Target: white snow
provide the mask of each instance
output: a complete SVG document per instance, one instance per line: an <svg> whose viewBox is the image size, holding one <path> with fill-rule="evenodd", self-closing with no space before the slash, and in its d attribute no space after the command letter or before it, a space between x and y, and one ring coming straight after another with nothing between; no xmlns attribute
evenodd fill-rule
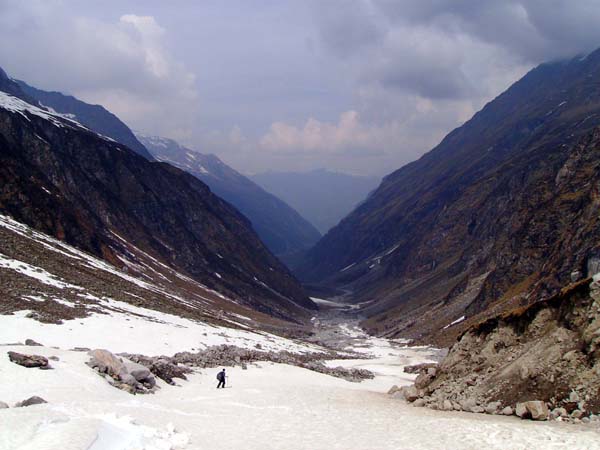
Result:
<svg viewBox="0 0 600 450"><path fill-rule="evenodd" d="M0 315L0 343L21 342L28 338L40 341L48 345L66 349L72 348L75 344L81 347L104 348L117 352L139 353L149 355L171 355L177 352L201 349L214 345L226 344L246 348L254 348L258 343L265 350L279 351L284 350L297 353L319 352L323 350L318 346L294 341L264 332L243 330L211 325L105 298L99 298L89 294L82 294L81 298L98 302L101 306L104 314L93 314L89 317L63 321L63 324L54 324L42 323L26 317L29 311L20 311L10 315ZM65 302L69 307L73 304Z"/></svg>
<svg viewBox="0 0 600 450"><path fill-rule="evenodd" d="M353 267L356 263L356 262L353 263L347 266L340 270L340 272L343 272Z"/></svg>
<svg viewBox="0 0 600 450"><path fill-rule="evenodd" d="M0 410L0 449L68 450L217 449L310 450L483 449L600 449L600 434L591 427L523 421L518 418L438 411L412 407L383 393L382 389L394 374L402 374L402 365L426 361L431 351L427 349L389 348L393 345L371 340L378 355L394 351L401 361L389 356L394 365L386 366L381 355L377 360L348 362L349 367L364 363L378 371L379 382L353 383L296 367L267 363L252 365L247 370L227 368L229 389L216 390L215 369L206 369L173 387L159 381L160 389L155 395L133 396L110 386L86 365L87 354L42 347L6 346L1 350L59 356L60 360L51 362L55 370L26 369L9 362L8 358L0 358L0 398L11 405L35 394L47 400L48 404Z"/></svg>
<svg viewBox="0 0 600 450"><path fill-rule="evenodd" d="M64 282L54 275L41 268L29 264L24 262L9 258L0 253L0 268L10 269L37 280L44 284L61 289L68 288L80 290L84 288Z"/></svg>
<svg viewBox="0 0 600 450"><path fill-rule="evenodd" d="M446 329L450 327L459 323L460 323L465 320L466 317L464 315L454 321L443 327L443 329Z"/></svg>

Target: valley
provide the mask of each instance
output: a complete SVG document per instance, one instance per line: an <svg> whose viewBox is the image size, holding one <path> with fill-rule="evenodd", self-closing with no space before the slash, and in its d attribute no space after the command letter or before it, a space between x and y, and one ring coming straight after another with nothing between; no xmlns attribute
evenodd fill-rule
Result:
<svg viewBox="0 0 600 450"><path fill-rule="evenodd" d="M0 66L0 120L0 450L195 450L600 449L600 30L600 6L557 0L549 9L529 0L444 2L357 0L345 2L180 2L48 2L0 2Z"/></svg>

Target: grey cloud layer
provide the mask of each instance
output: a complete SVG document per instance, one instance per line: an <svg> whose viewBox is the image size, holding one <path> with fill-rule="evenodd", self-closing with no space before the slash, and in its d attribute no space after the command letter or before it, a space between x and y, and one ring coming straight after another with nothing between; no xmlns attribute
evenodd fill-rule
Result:
<svg viewBox="0 0 600 450"><path fill-rule="evenodd" d="M203 152L215 152L239 170L250 172L273 169L299 170L323 167L354 172L384 174L420 155L533 66L541 62L587 52L600 46L600 0L404 0L252 1L129 1L81 2L73 0L0 0L0 64L10 73L42 88L63 90L108 107L134 127L147 132L173 137Z"/></svg>

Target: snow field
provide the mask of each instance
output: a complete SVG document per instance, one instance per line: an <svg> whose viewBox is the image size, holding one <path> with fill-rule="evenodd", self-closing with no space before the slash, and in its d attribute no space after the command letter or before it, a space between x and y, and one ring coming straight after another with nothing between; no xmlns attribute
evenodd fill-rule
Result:
<svg viewBox="0 0 600 450"><path fill-rule="evenodd" d="M522 421L517 418L433 411L414 407L371 390L367 385L348 382L300 368L268 363L250 366L248 370L227 367L231 389L216 390L215 368L193 375L179 387L159 382L161 390L154 395L133 396L110 386L85 364L87 354L42 347L5 346L0 349L59 356L60 361L51 363L56 369L48 371L21 368L0 354L0 399L11 404L34 394L49 400L48 404L0 411L0 449L74 450L83 449L101 450L208 449L275 449L280 450L321 449L360 450L373 449L559 449L600 449L600 434L587 428L565 424ZM419 354L407 356L412 364L420 360Z"/></svg>

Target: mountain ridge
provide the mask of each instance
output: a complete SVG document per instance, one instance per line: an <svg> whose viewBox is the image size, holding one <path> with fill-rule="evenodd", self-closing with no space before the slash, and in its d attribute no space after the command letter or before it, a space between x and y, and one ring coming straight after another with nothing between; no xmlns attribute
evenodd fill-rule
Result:
<svg viewBox="0 0 600 450"><path fill-rule="evenodd" d="M298 255L314 245L320 237L320 233L294 209L274 195L266 191L257 184L221 161L216 155L199 153L180 145L175 140L153 136L147 136L137 132L137 137L149 150L157 160L168 162L190 173L207 184L215 194L229 202L250 219L256 231L266 245L276 256L289 265Z"/></svg>

